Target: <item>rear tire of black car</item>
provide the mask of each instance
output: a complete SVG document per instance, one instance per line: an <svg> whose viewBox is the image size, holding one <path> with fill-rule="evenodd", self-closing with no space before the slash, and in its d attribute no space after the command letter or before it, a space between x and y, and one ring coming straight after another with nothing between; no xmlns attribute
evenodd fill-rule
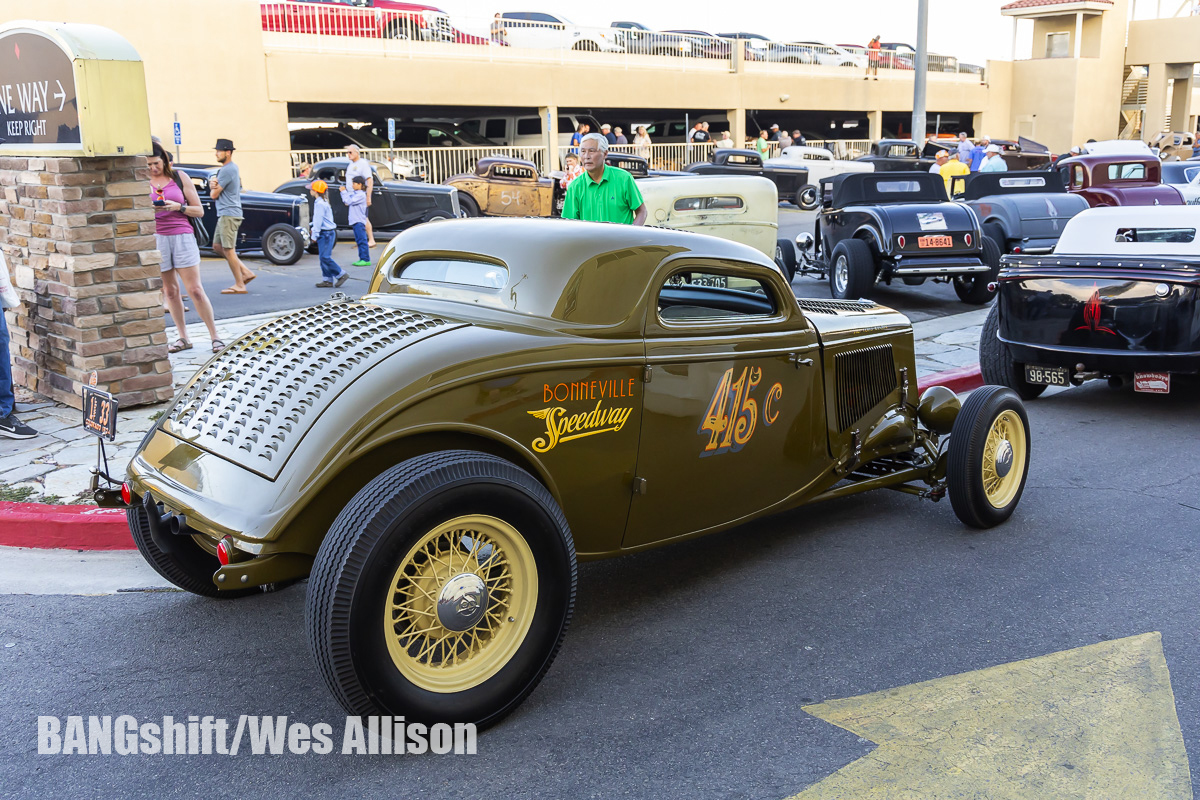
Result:
<svg viewBox="0 0 1200 800"><path fill-rule="evenodd" d="M402 714L410 721L493 724L517 707L537 686L557 654L572 615L576 583L576 558L570 530L561 509L546 488L528 472L503 459L479 452L458 450L434 453L409 459L385 471L360 490L337 517L320 548L311 573L306 603L307 638L321 674L334 696L351 715Z"/></svg>
<svg viewBox="0 0 1200 800"><path fill-rule="evenodd" d="M298 230L293 226L283 223L278 223L269 227L264 233L262 239L262 250L267 259L277 265L287 266L296 263L304 252L304 245L303 238Z"/></svg>
<svg viewBox="0 0 1200 800"><path fill-rule="evenodd" d="M810 211L814 210L820 205L820 193L818 187L807 183L796 192L795 203L801 210Z"/></svg>
<svg viewBox="0 0 1200 800"><path fill-rule="evenodd" d="M1008 345L999 339L999 303L992 307L981 332L979 348L979 360L982 379L987 384L1003 386L1012 389L1023 400L1031 400L1041 395L1047 389L1044 385L1028 383L1025 379L1024 364L1016 362Z"/></svg>
<svg viewBox="0 0 1200 800"><path fill-rule="evenodd" d="M984 386L971 393L954 422L950 437L947 470L948 489L953 509L962 523L975 528L989 528L1008 520L1019 502L1027 480L1030 449L1029 423L1023 404L1012 390L999 386Z"/></svg>
<svg viewBox="0 0 1200 800"><path fill-rule="evenodd" d="M794 244L788 239L782 237L777 239L776 253L775 258L776 263L783 271L789 283L794 280L797 267L796 253Z"/></svg>
<svg viewBox="0 0 1200 800"><path fill-rule="evenodd" d="M454 219L453 215L450 212L442 210L435 210L426 213L422 219L423 223L433 222Z"/></svg>
<svg viewBox="0 0 1200 800"><path fill-rule="evenodd" d="M999 275L1001 253L998 244L985 234L982 238L983 261L989 268L987 272L955 277L953 283L955 291L960 300L968 304L979 305L985 304L994 297L995 291L989 287L993 286Z"/></svg>
<svg viewBox="0 0 1200 800"><path fill-rule="evenodd" d="M194 537L163 533L158 536L171 538L159 543L151 532L147 509L143 505L126 508L127 520L135 545L143 557L157 573L177 587L191 593L211 598L230 599L261 593L260 587L222 591L218 590L213 581L213 575L221 566L216 556L209 553L196 544Z"/></svg>
<svg viewBox="0 0 1200 800"><path fill-rule="evenodd" d="M482 215L479 207L475 200L470 196L460 192L459 200L460 208L464 217L477 217Z"/></svg>
<svg viewBox="0 0 1200 800"><path fill-rule="evenodd" d="M837 244L831 253L829 278L832 297L839 299L859 299L865 297L874 284L876 273L874 257L868 243L858 239L847 239Z"/></svg>
<svg viewBox="0 0 1200 800"><path fill-rule="evenodd" d="M990 239L995 242L1001 255L1007 253L1007 243L1003 227L999 224L995 222L989 222L982 225L982 233L984 237Z"/></svg>

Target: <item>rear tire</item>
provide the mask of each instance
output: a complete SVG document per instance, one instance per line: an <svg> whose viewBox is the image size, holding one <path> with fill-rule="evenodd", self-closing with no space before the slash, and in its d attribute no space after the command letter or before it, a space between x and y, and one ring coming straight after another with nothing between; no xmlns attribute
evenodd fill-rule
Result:
<svg viewBox="0 0 1200 800"><path fill-rule="evenodd" d="M576 580L575 550L564 514L548 491L533 476L501 458L473 451L444 451L410 459L382 473L361 489L339 514L321 546L312 569L306 603L306 626L310 647L326 684L350 715L403 714L409 721L493 724L515 709L541 681L560 647L573 610Z"/></svg>
<svg viewBox="0 0 1200 800"><path fill-rule="evenodd" d="M477 203L472 196L460 192L459 199L460 208L464 217L476 217L481 216L481 211Z"/></svg>
<svg viewBox="0 0 1200 800"><path fill-rule="evenodd" d="M982 232L984 237L990 239L995 242L1001 255L1008 253L1007 242L1003 229L1000 224L993 222L989 222L982 225Z"/></svg>
<svg viewBox="0 0 1200 800"><path fill-rule="evenodd" d="M781 237L777 239L776 253L775 258L776 263L783 271L789 283L793 281L795 277L797 266L795 247L789 239Z"/></svg>
<svg viewBox="0 0 1200 800"><path fill-rule="evenodd" d="M1015 362L1010 349L999 337L999 303L995 303L991 309L981 332L979 348L980 369L983 381L987 384L1003 386L1012 389L1023 400L1031 400L1041 395L1046 389L1045 385L1027 383L1024 376L1024 364Z"/></svg>
<svg viewBox="0 0 1200 800"><path fill-rule="evenodd" d="M796 194L795 201L796 205L802 210L809 211L815 210L820 204L820 193L817 186L810 184L806 184L799 189Z"/></svg>
<svg viewBox="0 0 1200 800"><path fill-rule="evenodd" d="M832 297L839 299L859 299L865 297L875 283L876 269L873 255L869 245L864 241L857 239L847 239L837 244L831 253L829 278Z"/></svg>
<svg viewBox="0 0 1200 800"><path fill-rule="evenodd" d="M162 542L151 533L148 512L144 506L136 505L126 509L127 520L134 542L143 557L157 573L177 587L194 594L212 598L231 599L261 593L260 587L224 591L218 590L213 581L213 575L221 566L217 557L204 550L194 541L194 537L165 533L160 535Z"/></svg>
<svg viewBox="0 0 1200 800"><path fill-rule="evenodd" d="M426 213L422 219L422 223L434 222L438 221L449 220L454 218L451 212L443 210L435 210Z"/></svg>
<svg viewBox="0 0 1200 800"><path fill-rule="evenodd" d="M990 301L995 296L995 291L989 288L997 280L1000 268L1001 253L998 244L987 236L982 236L983 261L989 267L988 272L965 276L956 276L953 280L953 285L956 293L961 301L975 305L982 305Z"/></svg>
<svg viewBox="0 0 1200 800"><path fill-rule="evenodd" d="M1028 420L1023 404L1014 392L1001 386L984 386L971 393L955 420L951 433L947 469L949 495L956 515L966 525L977 528L989 528L1008 520L1019 502L1028 476L1030 441Z"/></svg>

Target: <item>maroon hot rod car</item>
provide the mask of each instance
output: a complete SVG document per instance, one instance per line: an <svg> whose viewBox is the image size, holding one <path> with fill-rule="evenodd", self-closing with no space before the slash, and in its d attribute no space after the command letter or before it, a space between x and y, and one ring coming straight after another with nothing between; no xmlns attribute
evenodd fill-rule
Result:
<svg viewBox="0 0 1200 800"><path fill-rule="evenodd" d="M1078 193L1086 199L1091 207L1146 205L1185 205L1182 195L1173 186L1162 184L1161 163L1158 158L1151 155L1121 154L1097 154L1070 157L1056 162L1055 169L1061 173L1069 192Z"/></svg>

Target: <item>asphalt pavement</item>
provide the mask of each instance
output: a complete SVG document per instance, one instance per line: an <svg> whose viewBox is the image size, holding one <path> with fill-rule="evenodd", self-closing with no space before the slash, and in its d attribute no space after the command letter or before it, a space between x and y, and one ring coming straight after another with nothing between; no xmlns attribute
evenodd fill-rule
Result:
<svg viewBox="0 0 1200 800"><path fill-rule="evenodd" d="M212 257L205 258L201 267L202 284L213 305L216 319L225 319L269 312L277 312L320 303L328 299L331 290L315 288L314 284L322 279L317 256L305 253L295 265L276 266L264 258L243 256L244 263L259 276L248 287L247 295L222 295L219 291L232 285L231 271L223 260ZM960 302L949 284L928 281L920 286L878 286L872 299L903 312L914 322L969 311L975 308ZM353 297L362 296L368 287L374 268L348 266L358 257L353 240L342 239L335 248L334 259L350 272L351 278L340 290ZM780 204L778 218L780 235L793 241L800 232L813 233L816 212L803 212L788 204ZM831 296L828 281L799 275L792 284L796 294L802 297L827 298ZM378 246L372 250L372 260L377 261L391 237L385 235L378 238ZM191 311L186 314L188 324L201 322L190 302Z"/></svg>
<svg viewBox="0 0 1200 800"><path fill-rule="evenodd" d="M1200 541L1200 466L1193 452L1200 426L1200 388L1184 384L1165 397L1093 384L1049 394L1028 404L1032 433L1032 469L1021 505L1007 524L985 532L959 525L947 500L937 504L885 490L793 511L703 539L615 560L581 565L574 623L548 677L515 714L480 737L476 756L37 756L35 731L37 715L132 715L146 721L164 716L266 714L342 729L345 718L320 681L306 646L303 615L305 584L240 600L214 601L174 592L130 592L100 597L0 595L0 667L7 696L0 713L0 784L8 797L180 797L313 796L478 798L785 798L877 749L873 742L807 714L800 707L1159 631L1188 757L1183 777L1200 778ZM1066 760L1043 762L1057 733L1029 743L1028 768L1087 778ZM997 786L960 785L953 797L1067 797L1079 793L1005 793ZM1074 688L1042 712L1052 725L1081 699ZM997 702L995 711L1027 702L1028 692ZM1081 735L1093 745L1104 732L1099 721ZM984 728L976 749L987 750L995 732ZM1116 786L1090 796L1128 797ZM1137 714L1104 724L1138 724Z"/></svg>

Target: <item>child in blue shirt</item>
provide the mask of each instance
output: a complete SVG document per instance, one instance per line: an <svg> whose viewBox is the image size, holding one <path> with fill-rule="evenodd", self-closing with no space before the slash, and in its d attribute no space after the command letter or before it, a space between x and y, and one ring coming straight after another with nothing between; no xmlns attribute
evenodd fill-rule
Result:
<svg viewBox="0 0 1200 800"><path fill-rule="evenodd" d="M310 183L310 194L314 199L313 216L311 224L311 236L317 243L323 280L314 285L318 288L341 287L350 276L332 259L332 253L336 240L336 224L333 218L332 209L326 197L328 187L325 181L319 179Z"/></svg>
<svg viewBox="0 0 1200 800"><path fill-rule="evenodd" d="M358 267L371 265L367 234L366 233L367 209L365 188L367 183L364 178L356 175L353 179L353 189L342 188L340 192L342 200L348 208L350 225L353 229L358 250L358 260L351 265Z"/></svg>

